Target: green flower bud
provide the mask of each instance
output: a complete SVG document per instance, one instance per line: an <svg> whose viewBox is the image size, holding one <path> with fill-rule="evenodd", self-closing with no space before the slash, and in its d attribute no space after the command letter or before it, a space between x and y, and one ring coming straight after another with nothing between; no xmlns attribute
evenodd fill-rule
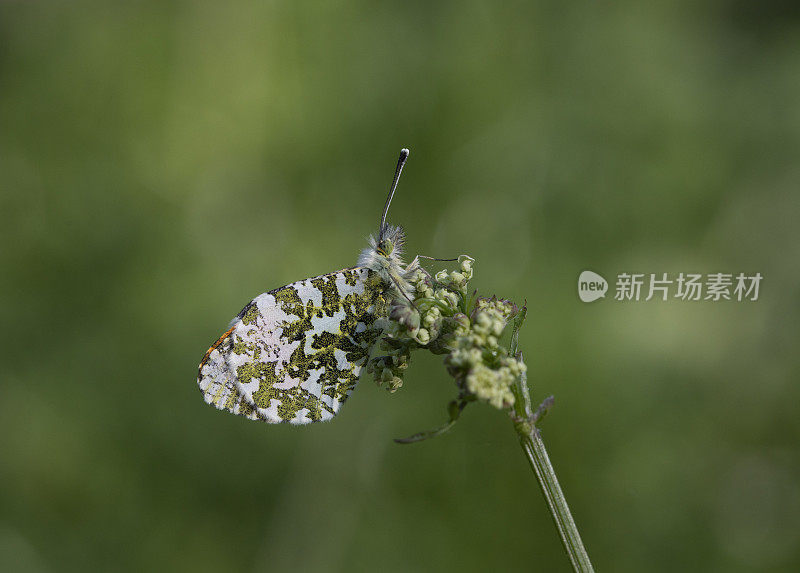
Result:
<svg viewBox="0 0 800 573"><path fill-rule="evenodd" d="M386 389L391 393L395 392L402 387L403 383L402 378L394 376L386 385Z"/></svg>
<svg viewBox="0 0 800 573"><path fill-rule="evenodd" d="M467 334L469 330L470 326L470 320L464 313L459 313L454 315L452 320L455 324L454 333L457 336L463 336Z"/></svg>
<svg viewBox="0 0 800 573"><path fill-rule="evenodd" d="M420 317L418 312L411 305L401 303L393 306L389 315L390 320L405 327L408 331L413 332L420 327Z"/></svg>
<svg viewBox="0 0 800 573"><path fill-rule="evenodd" d="M446 305L454 309L458 309L458 296L456 293L443 289L438 289L435 294L435 298Z"/></svg>
<svg viewBox="0 0 800 573"><path fill-rule="evenodd" d="M513 393L510 390L507 378L502 372L492 370L482 364L475 366L466 378L467 389L474 394L480 399L488 402L496 408L505 408L513 405L514 399Z"/></svg>

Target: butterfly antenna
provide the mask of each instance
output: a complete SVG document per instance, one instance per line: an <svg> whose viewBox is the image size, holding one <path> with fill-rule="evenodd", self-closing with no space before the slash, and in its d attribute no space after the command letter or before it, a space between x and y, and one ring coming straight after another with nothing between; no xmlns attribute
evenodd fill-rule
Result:
<svg viewBox="0 0 800 573"><path fill-rule="evenodd" d="M399 178L410 152L408 148L402 148L400 154L400 156L398 160L395 173L382 215L379 224L379 236L378 241L382 240L384 231L386 224L386 219L389 207L396 189Z"/></svg>
<svg viewBox="0 0 800 573"><path fill-rule="evenodd" d="M417 255L417 257L422 258L429 260L435 261L448 262L458 261L458 258L438 258L422 255Z"/></svg>

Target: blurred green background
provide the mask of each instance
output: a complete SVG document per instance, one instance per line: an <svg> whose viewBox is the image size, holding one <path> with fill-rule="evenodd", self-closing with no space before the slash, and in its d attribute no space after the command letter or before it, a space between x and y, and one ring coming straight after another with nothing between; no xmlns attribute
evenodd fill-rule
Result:
<svg viewBox="0 0 800 573"><path fill-rule="evenodd" d="M536 400L554 393L557 404L544 424L544 438L591 557L600 571L796 571L800 566L800 357L800 192L800 8L791 2L576 2L148 2L116 3L4 2L0 7L0 283L3 359L0 368L0 571L395 571L570 570L552 522L506 416L486 405L471 406L450 435L408 447L391 440L441 424L454 389L437 359L421 355L394 396L364 380L335 422L304 428L266 426L206 407L195 384L196 366L208 346L250 298L283 284L352 265L376 224L400 147L412 149L389 219L407 227L410 252L444 257L467 253L477 258L474 286L530 306L522 339ZM579 302L575 281L584 268L613 279L619 272L761 272L764 278L758 302Z"/></svg>

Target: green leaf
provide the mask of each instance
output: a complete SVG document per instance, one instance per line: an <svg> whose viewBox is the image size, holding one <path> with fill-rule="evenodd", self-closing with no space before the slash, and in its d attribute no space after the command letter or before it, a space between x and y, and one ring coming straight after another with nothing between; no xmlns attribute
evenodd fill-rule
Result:
<svg viewBox="0 0 800 573"><path fill-rule="evenodd" d="M523 304L523 306L514 318L512 328L512 332L509 347L509 356L517 356L518 350L519 332L527 314L527 306Z"/></svg>
<svg viewBox="0 0 800 573"><path fill-rule="evenodd" d="M447 423L436 429L417 433L405 438L394 439L395 443L404 444L414 443L437 437L449 431L455 424L459 418L462 411L468 402L453 400L448 405L448 412L450 419Z"/></svg>

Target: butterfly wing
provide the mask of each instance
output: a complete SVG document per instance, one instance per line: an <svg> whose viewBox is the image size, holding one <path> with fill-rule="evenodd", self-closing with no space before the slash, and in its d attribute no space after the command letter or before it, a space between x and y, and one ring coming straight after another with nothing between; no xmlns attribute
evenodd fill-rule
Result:
<svg viewBox="0 0 800 573"><path fill-rule="evenodd" d="M381 334L374 321L386 313L385 287L374 271L361 267L357 267L297 282L260 295L248 304L231 323L231 327L211 347L199 365L198 384L207 403L236 414L273 423L303 424L327 420L335 416L354 388L372 346Z"/></svg>

